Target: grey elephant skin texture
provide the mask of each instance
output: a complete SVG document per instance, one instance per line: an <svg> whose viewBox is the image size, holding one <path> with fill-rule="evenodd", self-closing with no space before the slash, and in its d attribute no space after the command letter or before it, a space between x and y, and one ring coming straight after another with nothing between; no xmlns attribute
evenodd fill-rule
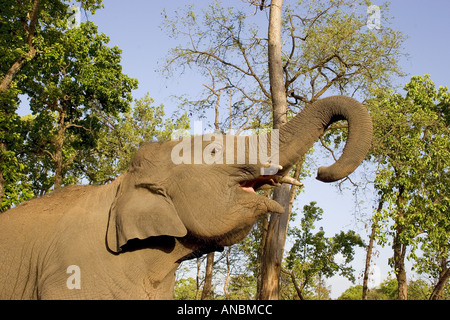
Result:
<svg viewBox="0 0 450 320"><path fill-rule="evenodd" d="M176 269L182 261L234 244L246 236L259 216L268 212L284 213L284 209L280 204L254 192L261 188L275 186L285 182L299 184L288 176L289 170L308 150L331 123L341 120L348 121L348 137L342 156L330 166L318 168L317 179L328 182L342 179L356 169L365 157L371 145L372 123L369 114L362 104L351 98L339 96L319 100L311 104L279 130L279 142L276 155L279 162L272 174L263 174L263 169L273 164L250 161L249 150L251 137L245 137L245 155L238 162L237 137L229 137L217 148L209 148L214 139L201 139L201 148L216 156L228 154L227 149L234 148L235 162L225 161L221 164L198 164L174 163L172 150L181 142L175 140L145 144L137 151L128 170L110 184L102 186L70 186L24 203L0 215L0 299L172 299ZM267 133L269 145L271 133Z"/></svg>

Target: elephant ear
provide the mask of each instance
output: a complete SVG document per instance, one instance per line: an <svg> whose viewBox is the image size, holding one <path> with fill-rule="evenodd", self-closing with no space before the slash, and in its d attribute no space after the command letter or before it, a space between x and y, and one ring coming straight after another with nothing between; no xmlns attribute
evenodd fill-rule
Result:
<svg viewBox="0 0 450 320"><path fill-rule="evenodd" d="M188 233L178 215L175 208L170 200L163 195L154 192L144 187L132 185L133 186L120 186L115 200L111 206L106 239L108 248L112 251L118 253L122 250L122 246L132 239L144 239L157 236L164 236L183 237Z"/></svg>

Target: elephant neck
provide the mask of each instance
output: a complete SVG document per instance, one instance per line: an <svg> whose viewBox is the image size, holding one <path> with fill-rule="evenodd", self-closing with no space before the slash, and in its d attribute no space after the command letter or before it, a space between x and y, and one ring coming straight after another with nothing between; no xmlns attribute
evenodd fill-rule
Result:
<svg viewBox="0 0 450 320"><path fill-rule="evenodd" d="M217 251L222 252L224 248L223 246L217 245L207 245L197 248L199 249L193 250L189 253L181 258L178 262L180 262L180 263L184 261L198 258L206 254ZM192 249L196 247L189 244L188 246L192 248Z"/></svg>
<svg viewBox="0 0 450 320"><path fill-rule="evenodd" d="M124 251L117 256L122 258L124 263L122 266L128 275L130 280L135 284L131 287L138 287L143 289L142 295L144 299L173 299L173 292L175 281L175 273L180 264L187 257L191 256L199 248L184 246L178 239L167 237L164 240L159 237L155 237L154 244L150 244L152 239L130 241Z"/></svg>

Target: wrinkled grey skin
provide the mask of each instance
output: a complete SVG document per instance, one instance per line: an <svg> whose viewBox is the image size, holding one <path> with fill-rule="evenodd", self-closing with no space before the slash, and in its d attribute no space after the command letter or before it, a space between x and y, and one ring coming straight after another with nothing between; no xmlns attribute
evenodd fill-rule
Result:
<svg viewBox="0 0 450 320"><path fill-rule="evenodd" d="M172 151L179 141L146 144L138 150L128 171L109 185L101 186L71 186L25 203L0 215L0 299L169 299L173 297L174 274L181 261L237 242L246 236L259 215L269 212L283 212L283 208L276 202L255 193L261 186L279 184L295 162L299 160L332 122L346 118L349 123L349 137L342 155L338 161L329 167L319 167L317 179L327 182L342 179L352 172L364 159L371 144L372 124L366 109L354 99L339 96L323 99L311 105L279 130L279 163L283 168L273 175L261 175L262 163L249 164L248 154L243 164L174 164L171 157ZM68 267L74 265L79 267L78 277L80 288L69 289L73 274ZM214 141L203 141L203 149Z"/></svg>

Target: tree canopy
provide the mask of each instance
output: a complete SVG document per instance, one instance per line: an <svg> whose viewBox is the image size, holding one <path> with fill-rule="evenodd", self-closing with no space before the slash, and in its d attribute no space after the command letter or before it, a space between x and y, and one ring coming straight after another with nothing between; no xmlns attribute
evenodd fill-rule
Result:
<svg viewBox="0 0 450 320"><path fill-rule="evenodd" d="M449 268L450 252L450 218L449 195L450 139L449 118L450 98L448 87L436 87L429 75L412 77L409 83L404 86L405 95L393 92L379 93L370 103L371 114L374 122L374 145L372 155L378 167L374 185L383 204L382 208L374 217L378 224L377 237L382 244L390 243L395 251L391 262L398 277L405 283L404 265L407 249L411 250L410 255L416 262L416 272L432 274L438 283L447 282L450 276Z"/></svg>

